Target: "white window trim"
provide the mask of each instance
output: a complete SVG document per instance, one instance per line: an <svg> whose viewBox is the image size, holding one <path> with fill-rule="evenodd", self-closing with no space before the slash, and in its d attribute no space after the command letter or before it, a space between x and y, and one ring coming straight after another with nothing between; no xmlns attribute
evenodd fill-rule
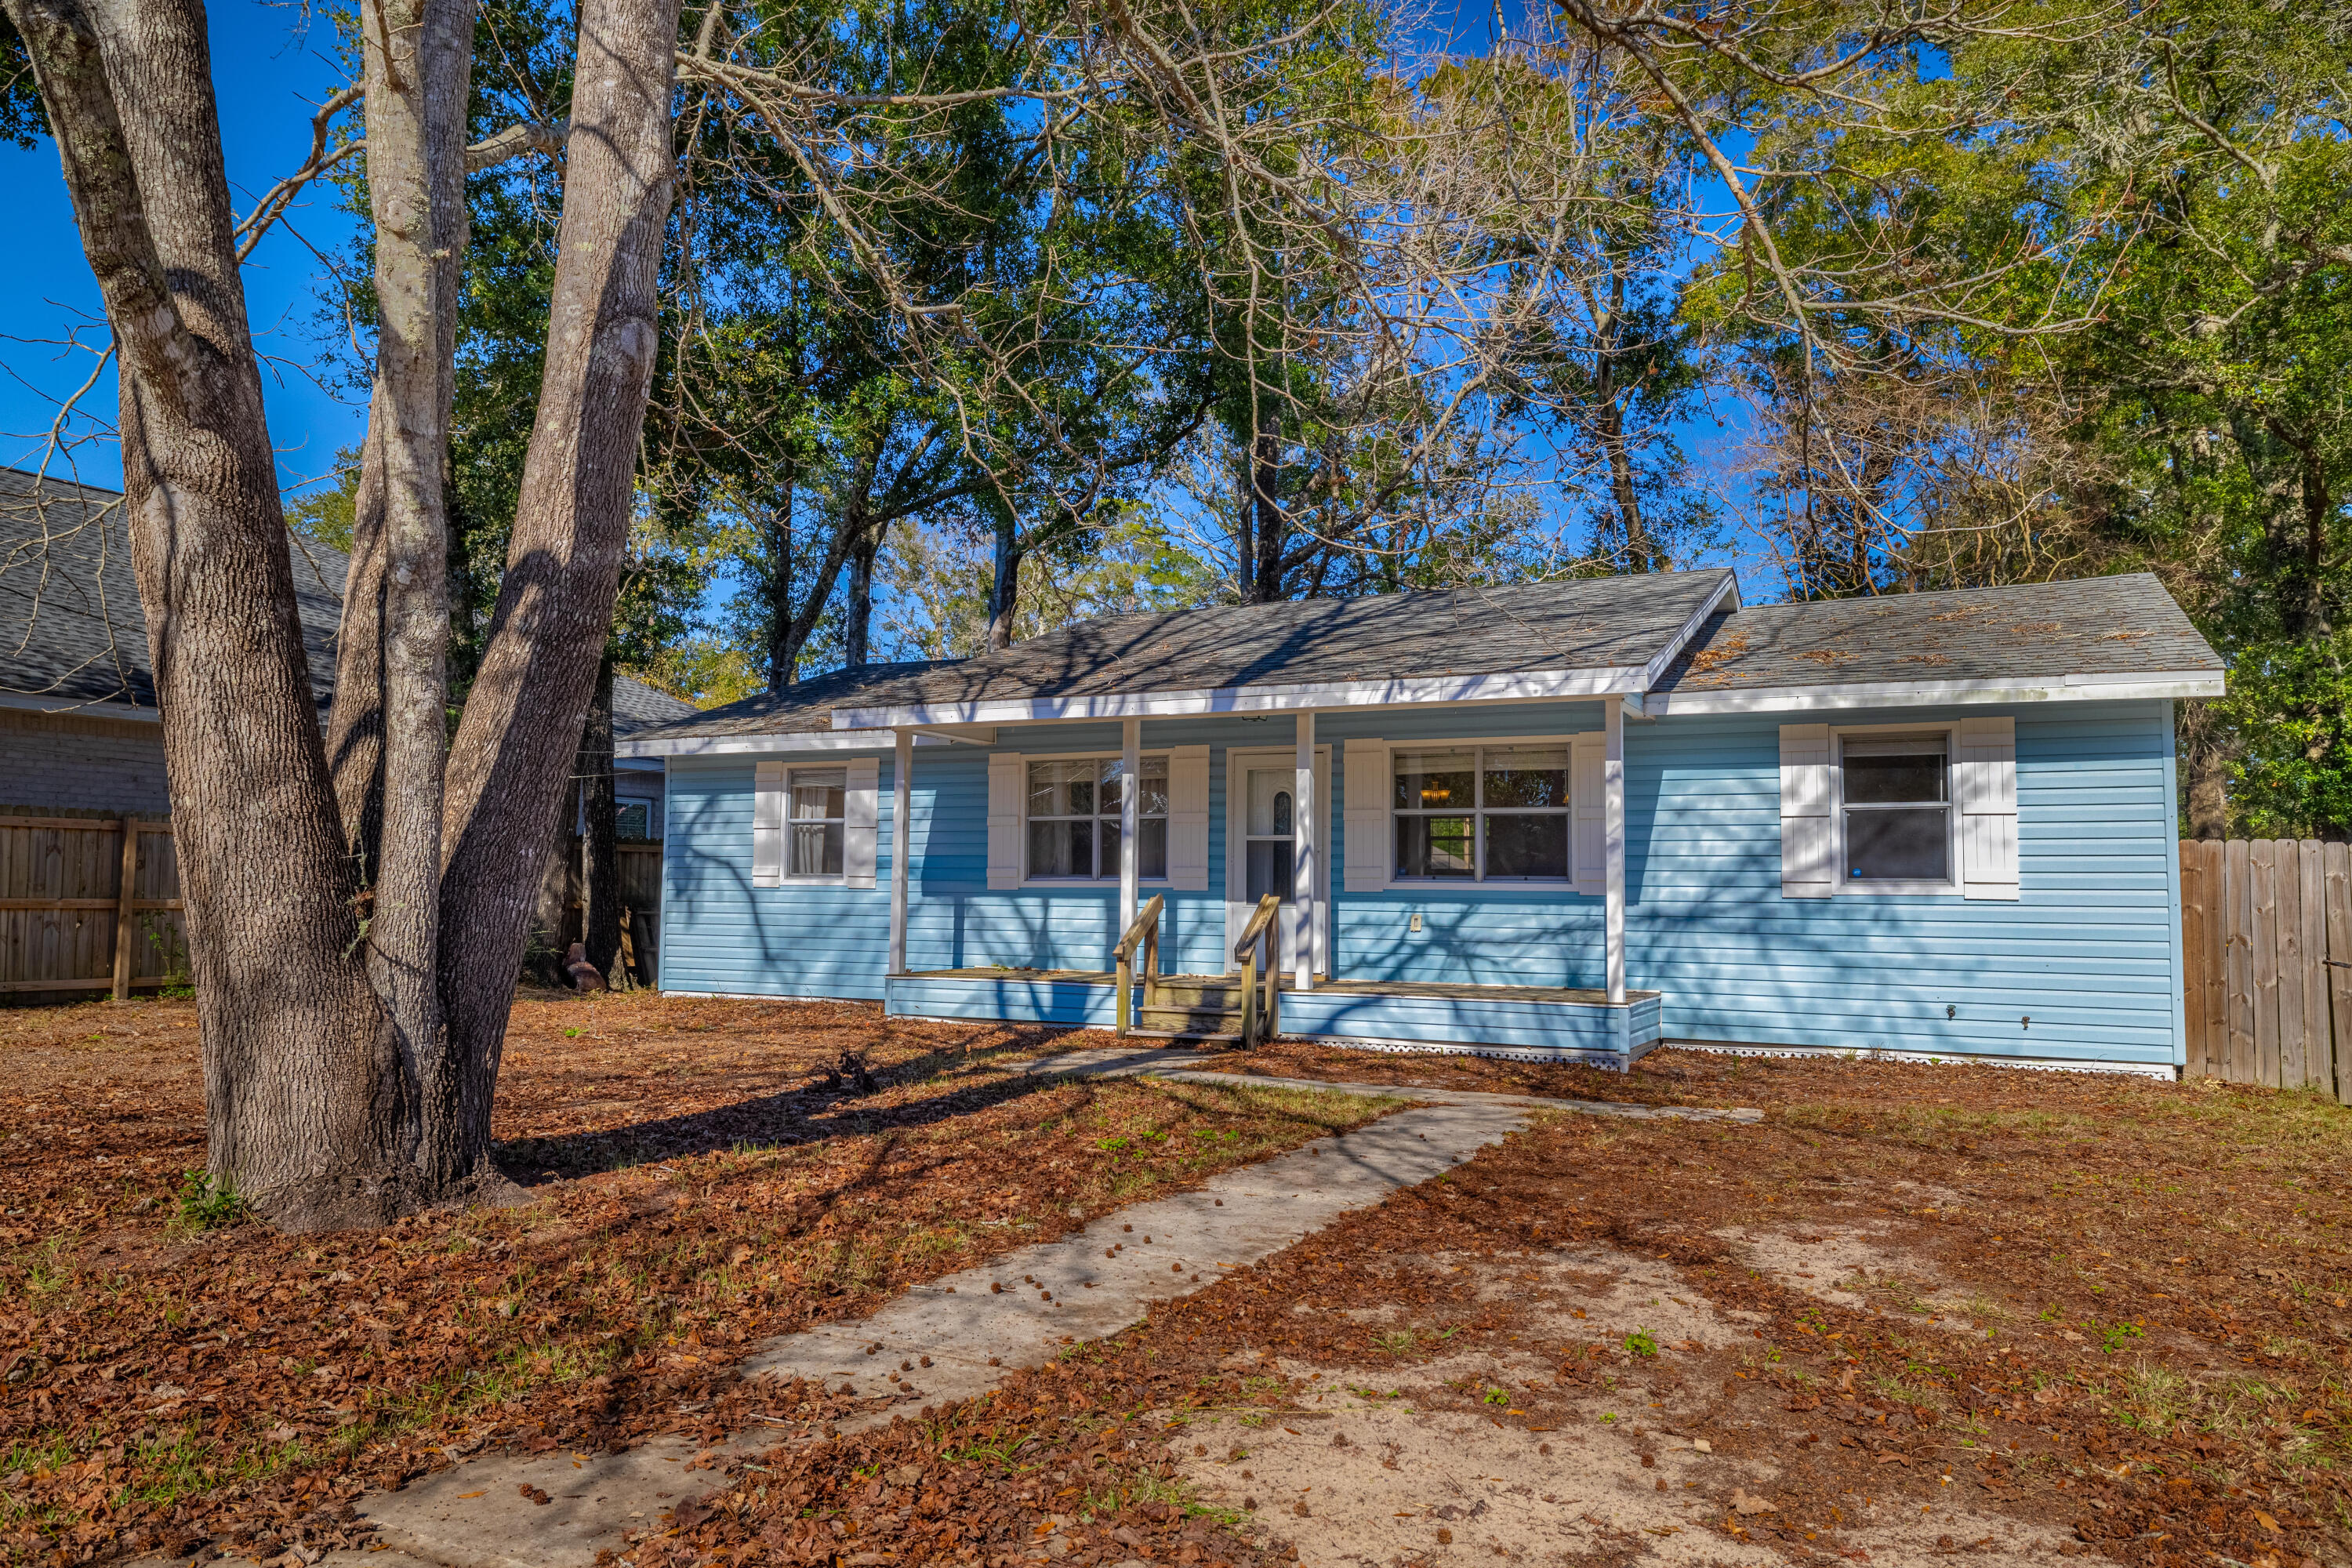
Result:
<svg viewBox="0 0 2352 1568"><path fill-rule="evenodd" d="M1834 853L1833 897L1962 897L1960 813L1956 773L1959 752L1959 723L1954 721L1831 727L1830 805ZM1943 736L1946 748L1945 808L1947 819L1947 880L1853 880L1848 877L1843 777L1844 743L1847 738L1874 736Z"/></svg>
<svg viewBox="0 0 2352 1568"><path fill-rule="evenodd" d="M1021 889L1107 889L1116 893L1122 882L1115 868L1110 876L1077 877L1041 877L1031 874L1028 859L1031 816L1028 809L1027 769L1030 763L1066 761L1121 761L1121 752L1098 751L1020 753L1022 782L1018 827L1022 872ZM1155 756L1172 766L1171 747L1139 751L1139 764ZM1165 876L1138 878L1139 886L1150 888L1172 888L1171 878ZM1172 823L1172 811L1151 819ZM1049 817L1044 820L1084 820L1080 818ZM1107 820L1098 811L1095 820ZM1139 824L1145 818L1139 809ZM1108 820L1119 820L1115 813Z"/></svg>
<svg viewBox="0 0 2352 1568"><path fill-rule="evenodd" d="M1385 741L1388 758L1381 808L1385 827L1384 862L1388 868L1383 889L1413 890L1449 888L1479 888L1558 889L1575 893L1573 763L1573 742L1580 731L1553 735L1527 735L1435 741ZM1485 866L1486 807L1483 804L1484 752L1489 748L1528 748L1555 747L1569 751L1570 800L1555 812L1569 823L1569 874L1559 877L1486 877ZM1396 872L1396 820L1399 816L1445 815L1402 810L1393 804L1396 758L1401 752L1470 749L1474 752L1475 795L1480 803L1470 808L1475 821L1472 878L1404 877ZM1554 815L1553 809L1538 809L1505 815Z"/></svg>
<svg viewBox="0 0 2352 1568"><path fill-rule="evenodd" d="M800 886L844 887L847 886L847 784L845 764L837 762L823 763L813 762L788 765L784 768L782 794L783 818L781 847L781 860L777 886ZM838 823L844 827L844 872L831 875L793 874L789 870L794 826L806 822ZM844 815L841 818L797 819L791 815L795 775L817 772L844 773Z"/></svg>

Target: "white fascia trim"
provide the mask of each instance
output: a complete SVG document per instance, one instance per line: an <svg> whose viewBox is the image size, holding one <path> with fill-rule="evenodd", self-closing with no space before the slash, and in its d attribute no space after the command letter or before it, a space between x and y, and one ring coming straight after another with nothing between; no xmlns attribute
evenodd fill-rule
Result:
<svg viewBox="0 0 2352 1568"><path fill-rule="evenodd" d="M615 757L625 758L868 751L890 751L895 739L888 731L857 731L680 737L617 742ZM915 743L929 748L958 743L941 737L918 733Z"/></svg>
<svg viewBox="0 0 2352 1568"><path fill-rule="evenodd" d="M1739 608L1736 576L1727 574L1725 581L1696 610L1670 641L1645 667L1642 689L1646 690L1659 680L1681 651L1727 596L1734 611ZM1639 711L1629 704L1628 712Z"/></svg>
<svg viewBox="0 0 2352 1568"><path fill-rule="evenodd" d="M1265 686L1147 693L1115 693L1065 699L1022 699L896 709L835 710L834 723L839 731L960 724L1038 722L1212 715L1288 710L1583 699L1642 692L1648 680L1643 667L1602 668L1360 682Z"/></svg>
<svg viewBox="0 0 2352 1568"><path fill-rule="evenodd" d="M2224 694L2224 677L2205 671L2125 676L2069 676L2054 681L1930 681L1860 683L1838 686L1756 689L1738 691L1649 693L1644 706L1655 716L1849 710L1885 706L1917 706L2061 701L2216 698Z"/></svg>
<svg viewBox="0 0 2352 1568"><path fill-rule="evenodd" d="M29 694L0 693L0 709L28 711L75 714L95 718L154 722L160 720L160 713L156 709L113 701L47 697Z"/></svg>

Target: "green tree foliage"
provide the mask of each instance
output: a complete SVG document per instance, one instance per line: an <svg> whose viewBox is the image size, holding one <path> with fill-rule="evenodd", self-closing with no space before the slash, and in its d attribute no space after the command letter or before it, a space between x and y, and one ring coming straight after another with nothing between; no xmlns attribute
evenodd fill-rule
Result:
<svg viewBox="0 0 2352 1568"><path fill-rule="evenodd" d="M1706 49L1675 63L1667 77L1725 105L1742 90L1756 216L1708 268L1692 301L1695 320L1739 345L1764 419L1759 489L1778 505L1772 542L1800 595L1844 594L2144 567L2159 571L2230 665L2230 694L2183 726L2191 773L2229 767L2230 831L2267 835L2352 833L2352 424L2340 368L2352 350L2352 145L2344 133L2352 79L2352 21L2339 8L2256 6L2227 0L2144 0L2120 8L2045 0L1972 13L1871 47L1843 33L1832 9L1776 7L1749 67ZM1853 59L1828 93L1816 72L1841 50Z"/></svg>

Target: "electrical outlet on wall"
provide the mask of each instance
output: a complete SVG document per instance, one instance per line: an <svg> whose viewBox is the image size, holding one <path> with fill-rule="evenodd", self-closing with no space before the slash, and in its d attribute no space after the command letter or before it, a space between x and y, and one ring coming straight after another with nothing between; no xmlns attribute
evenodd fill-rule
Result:
<svg viewBox="0 0 2352 1568"><path fill-rule="evenodd" d="M1423 930L1423 917L1421 913L1415 912L1410 915L1409 931L1413 933L1420 933Z"/></svg>

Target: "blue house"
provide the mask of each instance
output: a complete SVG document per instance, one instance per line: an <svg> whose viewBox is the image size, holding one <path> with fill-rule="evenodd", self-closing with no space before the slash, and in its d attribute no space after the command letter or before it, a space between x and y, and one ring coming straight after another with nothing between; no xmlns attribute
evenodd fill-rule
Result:
<svg viewBox="0 0 2352 1568"><path fill-rule="evenodd" d="M2149 575L1745 609L1732 573L1712 571L1104 618L970 660L845 670L640 735L623 749L667 768L660 984L674 993L879 999L893 1016L1113 1026L1184 1038L1264 1031L1381 1048L1451 1049L1624 1065L1662 1041L1790 1052L1872 1052L2171 1072L2184 1057L2172 703L2221 693L2222 663Z"/></svg>

